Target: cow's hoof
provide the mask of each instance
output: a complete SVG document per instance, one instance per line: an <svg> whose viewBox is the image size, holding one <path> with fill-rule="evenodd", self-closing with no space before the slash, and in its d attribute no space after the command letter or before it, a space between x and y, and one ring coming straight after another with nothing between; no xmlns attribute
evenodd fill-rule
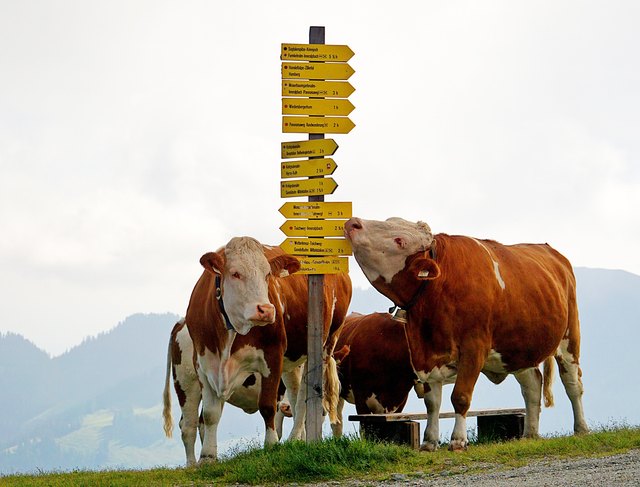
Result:
<svg viewBox="0 0 640 487"><path fill-rule="evenodd" d="M216 456L212 455L201 455L199 460L198 465L201 465L213 463L217 460Z"/></svg>
<svg viewBox="0 0 640 487"><path fill-rule="evenodd" d="M420 447L420 451L433 452L435 452L438 448L439 447L438 442L428 441L422 443Z"/></svg>
<svg viewBox="0 0 640 487"><path fill-rule="evenodd" d="M454 452L458 452L467 451L468 441L462 440L451 440L450 444L449 445L449 450Z"/></svg>

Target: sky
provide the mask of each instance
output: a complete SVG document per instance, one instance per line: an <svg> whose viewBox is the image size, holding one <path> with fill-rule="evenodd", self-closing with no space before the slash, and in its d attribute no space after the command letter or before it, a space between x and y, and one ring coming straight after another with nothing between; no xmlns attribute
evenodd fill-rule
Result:
<svg viewBox="0 0 640 487"><path fill-rule="evenodd" d="M348 44L355 53L351 118L356 126L350 134L332 136L340 146L335 155L337 190L325 201L352 201L354 215L376 220L395 216L428 222L433 231L495 239L503 243L548 242L567 256L574 266L621 269L640 275L640 29L640 4L635 1L377 1L271 2L157 1L0 1L0 296L1 332L18 332L54 356L138 312L185 312L192 289L201 272L199 256L223 245L233 236L250 235L269 245L282 243L280 206L287 200L280 198L280 142L306 139L306 135L281 133L280 43L307 43L310 25L326 26L326 44ZM353 284L363 288L369 285L354 260L350 259Z"/></svg>

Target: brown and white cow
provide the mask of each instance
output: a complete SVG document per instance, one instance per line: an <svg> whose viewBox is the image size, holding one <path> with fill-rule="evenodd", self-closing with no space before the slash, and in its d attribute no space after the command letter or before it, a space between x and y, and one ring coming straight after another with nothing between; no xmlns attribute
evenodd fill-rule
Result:
<svg viewBox="0 0 640 487"><path fill-rule="evenodd" d="M354 405L358 414L401 412L405 406L409 393L416 383L417 378L412 368L403 324L395 320L387 313L379 313L365 314L351 313L345 320L338 339L334 356L338 364L338 374L341 386L338 412L341 417L345 400ZM342 422L331 425L334 436L342 436Z"/></svg>
<svg viewBox="0 0 640 487"><path fill-rule="evenodd" d="M406 333L412 365L420 380L429 386L425 396L429 417L422 449L434 450L437 446L439 434L437 418L441 403L442 385L456 378L451 398L456 415L450 446L454 451L467 447L466 414L470 407L474 386L481 371L496 384L510 374L514 374L521 386L526 406L525 436L532 437L538 434L542 378L537 365L552 355L559 364L561 378L573 408L575 433L588 432L582 405L583 389L579 364L580 335L574 275L569 261L548 245L524 244L506 246L494 241L442 234L434 235L425 222L412 223L397 217L378 222L353 217L345 225L345 235L352 244L354 255L366 277L376 289L406 311Z"/></svg>
<svg viewBox="0 0 640 487"><path fill-rule="evenodd" d="M163 394L163 408L164 430L167 437L171 439L173 428L170 385L171 377L181 410L181 416L179 426L187 460L187 466L194 465L196 461L195 452L195 441L199 431L201 442L205 431L201 425L202 417L199 413L199 408L202 396L201 387L193 360L193 344L184 319L182 319L172 328L168 347L165 383ZM229 399L229 403L242 409L248 414L252 414L258 411L258 403L262 376L254 373L247 377L241 387L237 388ZM292 417L290 403L285 398L285 386L281 380L278 392L278 402L275 421L277 436L281 438L284 417ZM301 380L301 366L289 373L291 383L299 384Z"/></svg>
<svg viewBox="0 0 640 487"><path fill-rule="evenodd" d="M276 247L264 246L251 237L236 237L218 251L205 254L200 260L204 270L192 293L186 316L186 322L194 347L194 361L202 389L204 435L201 459L206 461L217 458L217 428L224 404L251 374L259 374L261 378L258 406L266 424L265 445L278 441L274 423L278 387L283 369L290 372L306 361L308 280L306 275L285 276L299 270L299 261ZM325 403L332 421L336 421L337 387L337 371L331 355L335 342L334 335L342 323L351 298L351 283L347 274L325 275L324 297L325 385ZM294 413L294 427L289 438L302 438L304 434L305 401L297 400L298 384L288 383L286 373L282 377L287 388Z"/></svg>

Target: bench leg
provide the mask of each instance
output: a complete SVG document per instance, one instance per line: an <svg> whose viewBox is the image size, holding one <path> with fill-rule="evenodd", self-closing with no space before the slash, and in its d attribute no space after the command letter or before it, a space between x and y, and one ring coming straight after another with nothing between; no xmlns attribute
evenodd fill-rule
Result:
<svg viewBox="0 0 640 487"><path fill-rule="evenodd" d="M524 426L525 416L521 414L510 414L508 415L482 416L477 416L478 442L485 442L498 441L522 438L524 430Z"/></svg>
<svg viewBox="0 0 640 487"><path fill-rule="evenodd" d="M361 422L361 432L363 437L368 440L390 442L408 446L417 450L419 447L420 434L419 433L419 423L415 421L397 421L399 422L376 423L371 423Z"/></svg>

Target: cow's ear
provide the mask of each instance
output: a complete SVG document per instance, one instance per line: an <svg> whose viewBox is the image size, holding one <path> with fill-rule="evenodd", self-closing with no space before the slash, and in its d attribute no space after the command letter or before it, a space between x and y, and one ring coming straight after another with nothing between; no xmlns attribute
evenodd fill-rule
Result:
<svg viewBox="0 0 640 487"><path fill-rule="evenodd" d="M221 275L224 268L224 262L222 257L218 253L214 252L209 252L200 257L200 264L208 271L217 274Z"/></svg>
<svg viewBox="0 0 640 487"><path fill-rule="evenodd" d="M300 262L294 257L285 253L284 255L280 255L273 258L269 261L271 267L271 271L272 275L279 277L285 277L296 272L300 269Z"/></svg>
<svg viewBox="0 0 640 487"><path fill-rule="evenodd" d="M419 257L412 262L410 266L412 272L418 280L432 280L438 278L440 275L440 269L437 263L433 260L427 257Z"/></svg>

